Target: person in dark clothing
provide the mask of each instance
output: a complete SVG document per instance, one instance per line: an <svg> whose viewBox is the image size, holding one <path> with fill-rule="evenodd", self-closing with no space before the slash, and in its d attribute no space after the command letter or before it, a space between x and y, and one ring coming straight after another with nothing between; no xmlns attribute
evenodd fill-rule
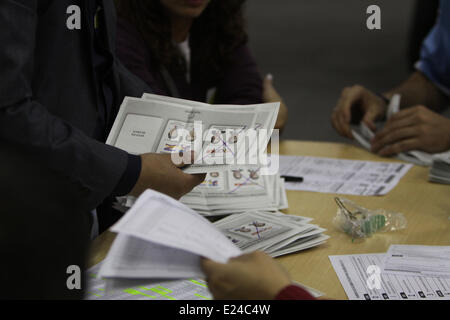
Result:
<svg viewBox="0 0 450 320"><path fill-rule="evenodd" d="M245 28L243 13L243 0L218 1L196 0L117 0L118 16L117 54L126 67L152 87L157 94L216 104L237 104L241 105L280 101L280 97L273 87L270 78L263 81L256 63L247 45L248 38ZM287 107L282 103L280 114L276 127L280 129L285 125L287 114Z"/></svg>
<svg viewBox="0 0 450 320"><path fill-rule="evenodd" d="M79 200L83 195L83 191L60 176L56 175L36 162L31 162L29 156L3 145L0 149L0 193L2 201L0 208L0 255L2 259L0 266L0 300L11 300L26 299L41 300L82 299L84 294L85 282L82 271L79 278L80 288L71 290L66 284L71 274L67 273L69 266L76 266L84 270L89 241L91 220Z"/></svg>
<svg viewBox="0 0 450 320"><path fill-rule="evenodd" d="M0 41L2 45L0 52L0 63L2 70L0 81L0 140L3 144L12 146L19 152L25 152L36 161L86 191L80 200L87 211L93 210L110 196L138 195L148 187L176 197L189 192L202 178L186 175L173 165L167 156L150 154L139 156L132 155L104 143L113 123L124 96L140 96L145 92L151 92L149 87L120 64L115 57L115 41L116 19L114 2L104 0L52 1L46 0L5 0L0 3ZM105 221L103 230L115 221L106 214L99 212L99 219ZM70 19L80 19L80 28L71 28ZM175 175L174 179L165 180L169 175Z"/></svg>
<svg viewBox="0 0 450 320"><path fill-rule="evenodd" d="M83 266L87 242L93 220L91 213L96 207L102 231L106 229L120 217L113 214L107 204L110 197L131 194L137 196L149 187L178 199L204 180L204 176L187 175L174 165L167 155L148 154L139 156L132 155L104 143L124 96L138 96L151 91L147 85L121 65L115 57L115 41L116 19L114 1L104 0L1 0L0 5L0 67L0 185L1 213L0 252L2 256L0 283L2 293L10 298L80 298L80 293L68 292L65 280L67 267L71 265Z"/></svg>

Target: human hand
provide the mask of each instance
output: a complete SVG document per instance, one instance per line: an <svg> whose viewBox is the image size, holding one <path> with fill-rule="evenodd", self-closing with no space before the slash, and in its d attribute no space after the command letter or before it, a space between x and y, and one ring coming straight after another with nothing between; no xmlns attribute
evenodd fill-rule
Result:
<svg viewBox="0 0 450 320"><path fill-rule="evenodd" d="M181 169L187 162L181 163L177 165L173 163L171 154L145 154L141 156L142 162L142 166L140 175L136 185L130 194L137 197L143 193L146 189L152 189L170 196L178 200L179 199L205 180L206 175L202 174L196 175L185 174Z"/></svg>
<svg viewBox="0 0 450 320"><path fill-rule="evenodd" d="M368 127L374 131L376 131L375 121L384 117L387 109L387 106L384 100L362 86L357 85L345 88L342 93L337 105L332 114L332 124L339 134L352 139L353 137L351 132L350 123L358 120L358 116L362 118L362 120Z"/></svg>
<svg viewBox="0 0 450 320"><path fill-rule="evenodd" d="M279 94L276 90L273 85L273 76L269 74L264 78L263 87L263 101L267 103L276 102L280 102L280 109L277 120L275 125L275 129L282 130L285 126L287 121L288 111L288 107L284 104L283 100Z"/></svg>
<svg viewBox="0 0 450 320"><path fill-rule="evenodd" d="M287 273L274 259L262 252L255 252L250 254L246 254L232 259L226 264L217 263L207 259L202 259L202 268L207 277L208 286L215 299L222 300L272 300L286 287L290 285L291 281Z"/></svg>
<svg viewBox="0 0 450 320"><path fill-rule="evenodd" d="M450 119L440 115L423 106L418 106L402 110L390 118L382 130L376 134L372 142L372 151L382 156L389 156L408 151L415 150L419 150L431 153L443 152L450 149Z"/></svg>

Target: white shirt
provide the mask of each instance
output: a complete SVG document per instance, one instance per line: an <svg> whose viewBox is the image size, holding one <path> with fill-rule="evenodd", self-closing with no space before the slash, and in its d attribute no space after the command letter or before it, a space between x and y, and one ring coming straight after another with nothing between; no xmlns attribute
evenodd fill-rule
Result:
<svg viewBox="0 0 450 320"><path fill-rule="evenodd" d="M189 38L188 36L186 40L182 42L177 44L180 51L183 55L186 61L186 68L187 66L186 76L187 82L190 83L190 79L191 59L191 50L189 44Z"/></svg>

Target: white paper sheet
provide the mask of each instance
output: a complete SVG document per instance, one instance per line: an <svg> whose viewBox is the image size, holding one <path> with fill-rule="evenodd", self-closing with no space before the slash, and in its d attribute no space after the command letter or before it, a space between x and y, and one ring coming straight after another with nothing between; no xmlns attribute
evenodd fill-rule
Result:
<svg viewBox="0 0 450 320"><path fill-rule="evenodd" d="M266 148L273 131L279 109L279 103L271 103L245 106L227 105L214 106L198 102L147 94L142 98L125 97L107 140L107 144L120 148L132 154L159 153L178 154L182 152L188 154L194 150L197 155L196 162L182 169L187 173L191 174L221 171L231 168L245 166L251 168L263 165L264 157L259 156ZM258 130L257 135L254 130ZM264 137L260 134L265 133Z"/></svg>
<svg viewBox="0 0 450 320"><path fill-rule="evenodd" d="M383 271L390 274L417 275L443 277L450 278L450 246L433 246L411 245L391 245L386 255Z"/></svg>
<svg viewBox="0 0 450 320"><path fill-rule="evenodd" d="M347 295L350 300L450 300L450 279L435 277L394 275L381 273L385 254L361 254L359 255L352 255L330 256L330 260L335 271Z"/></svg>
<svg viewBox="0 0 450 320"><path fill-rule="evenodd" d="M280 172L281 176L286 176L303 177L304 181L300 183L294 182L285 182L285 186L287 190L309 191L314 192L353 195L372 196L378 196L385 195L395 187L403 176L412 168L412 164L385 162L380 162L313 157L287 156L280 156Z"/></svg>
<svg viewBox="0 0 450 320"><path fill-rule="evenodd" d="M229 258L240 255L241 251L235 246L216 228L209 221L179 202L165 195L148 189L136 202L133 207L111 230L119 234L100 271L101 277L118 278L183 278L200 276L199 257L205 257L224 264Z"/></svg>

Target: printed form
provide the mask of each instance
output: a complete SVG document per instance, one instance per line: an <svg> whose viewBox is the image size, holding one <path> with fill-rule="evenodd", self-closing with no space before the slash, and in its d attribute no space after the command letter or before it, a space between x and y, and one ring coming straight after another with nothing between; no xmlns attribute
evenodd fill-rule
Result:
<svg viewBox="0 0 450 320"><path fill-rule="evenodd" d="M350 300L450 300L450 279L441 277L432 277L420 275L399 275L382 273L383 264L386 254L368 254L352 255L330 256L330 260L335 271L347 295Z"/></svg>
<svg viewBox="0 0 450 320"><path fill-rule="evenodd" d="M391 245L386 255L386 259L384 262L384 273L408 275L418 275L450 278L450 246L433 246L411 245Z"/></svg>
<svg viewBox="0 0 450 320"><path fill-rule="evenodd" d="M369 196L381 196L386 194L392 190L399 182L402 177L409 171L412 165L403 163L363 161L315 157L285 156L280 156L280 172L281 176L286 176L303 177L304 182L285 182L285 186L287 190L307 191L315 192L339 194Z"/></svg>

